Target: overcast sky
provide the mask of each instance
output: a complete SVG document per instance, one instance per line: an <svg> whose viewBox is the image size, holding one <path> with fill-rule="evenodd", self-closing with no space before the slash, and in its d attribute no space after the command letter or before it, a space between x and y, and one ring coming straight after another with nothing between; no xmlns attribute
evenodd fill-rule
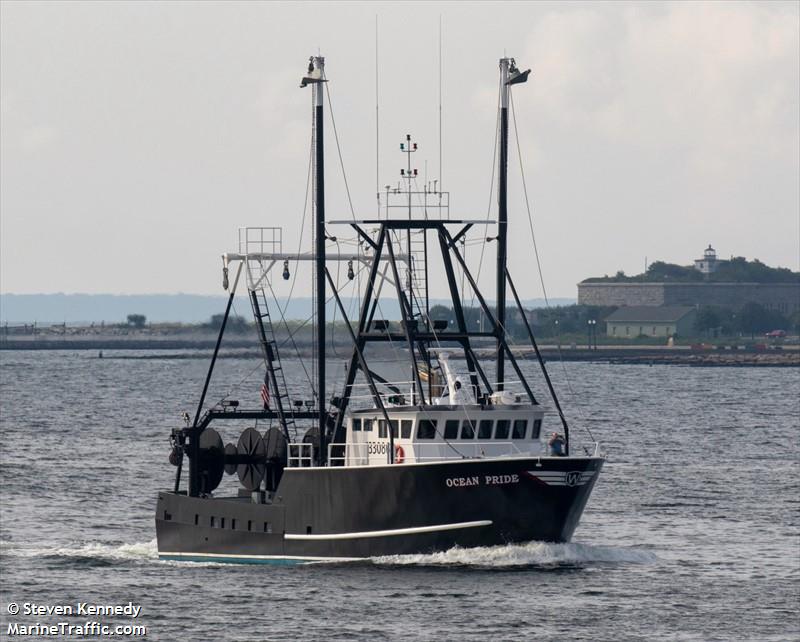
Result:
<svg viewBox="0 0 800 642"><path fill-rule="evenodd" d="M304 203L310 133L311 92L297 87L311 53L325 54L334 114L357 217L375 212L375 15L379 24L381 184L395 183L404 160L396 149L407 131L420 143L415 165L434 179L438 173L438 22L443 19L444 188L451 191L453 217L485 218L488 210L497 96L497 61L505 51L533 73L528 83L514 88L520 142L548 295L574 298L577 282L588 276L642 271L646 257L688 264L711 242L722 257L741 255L798 270L800 258L799 148L800 16L799 3L535 4L509 3L133 3L1 3L0 282L1 292L220 293L220 252L234 250L238 225L283 225L287 250L296 245ZM510 265L525 298L540 297L515 148L510 152ZM330 219L350 217L329 120L327 210ZM479 247L469 247L469 260L475 265Z"/></svg>

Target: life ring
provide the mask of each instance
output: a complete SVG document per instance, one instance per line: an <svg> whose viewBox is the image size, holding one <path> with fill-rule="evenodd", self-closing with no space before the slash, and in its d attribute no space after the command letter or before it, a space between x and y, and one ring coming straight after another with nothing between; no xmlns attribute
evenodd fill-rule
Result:
<svg viewBox="0 0 800 642"><path fill-rule="evenodd" d="M402 464L404 461L404 449L398 444L395 448L395 456L394 463L398 464Z"/></svg>

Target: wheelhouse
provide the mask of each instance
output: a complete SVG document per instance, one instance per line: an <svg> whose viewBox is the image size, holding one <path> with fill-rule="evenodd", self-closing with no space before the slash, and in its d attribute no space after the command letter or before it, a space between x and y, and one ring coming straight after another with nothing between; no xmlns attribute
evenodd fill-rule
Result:
<svg viewBox="0 0 800 642"><path fill-rule="evenodd" d="M378 409L354 410L346 423L346 442L342 444L330 444L332 464L355 466L388 464L392 443L394 447L394 464L422 463L447 460L524 456L539 456L545 453L541 439L545 409L529 405L507 406L466 405L462 406L430 406L387 409L388 422Z"/></svg>

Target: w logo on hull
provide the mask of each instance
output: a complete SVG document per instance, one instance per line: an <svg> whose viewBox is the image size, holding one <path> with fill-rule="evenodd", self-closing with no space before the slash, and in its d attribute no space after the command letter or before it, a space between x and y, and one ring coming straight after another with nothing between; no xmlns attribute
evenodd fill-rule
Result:
<svg viewBox="0 0 800 642"><path fill-rule="evenodd" d="M540 482L550 486L562 486L573 487L585 485L594 475L596 471L591 470L585 471L571 471L567 472L559 471L543 471L536 470L532 471L525 471L528 476Z"/></svg>

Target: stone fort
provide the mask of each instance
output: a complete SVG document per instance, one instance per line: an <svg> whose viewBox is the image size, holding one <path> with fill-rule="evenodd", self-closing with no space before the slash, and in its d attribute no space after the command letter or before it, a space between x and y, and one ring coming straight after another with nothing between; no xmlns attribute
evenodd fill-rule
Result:
<svg viewBox="0 0 800 642"><path fill-rule="evenodd" d="M800 282L771 282L767 283L710 281L696 282L620 282L592 280L578 283L578 303L585 305L610 306L718 306L738 310L750 301L788 316L800 310ZM694 261L694 268L707 277L716 272L726 261L718 259L715 251L710 244L704 252L703 257Z"/></svg>
<svg viewBox="0 0 800 642"><path fill-rule="evenodd" d="M769 309L788 315L800 310L800 283L722 283L718 282L698 283L643 283L583 282L578 284L578 303L585 305L610 306L639 306L710 305L738 309L750 302L755 302Z"/></svg>

